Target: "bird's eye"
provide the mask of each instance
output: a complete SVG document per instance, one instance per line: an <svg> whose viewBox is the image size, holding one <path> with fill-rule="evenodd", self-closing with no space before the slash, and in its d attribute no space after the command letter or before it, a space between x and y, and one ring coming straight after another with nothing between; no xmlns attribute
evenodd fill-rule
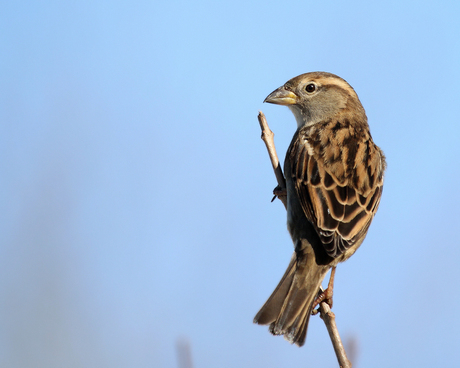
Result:
<svg viewBox="0 0 460 368"><path fill-rule="evenodd" d="M316 89L316 85L312 83L308 84L305 88L305 90L309 93L311 93L315 91Z"/></svg>

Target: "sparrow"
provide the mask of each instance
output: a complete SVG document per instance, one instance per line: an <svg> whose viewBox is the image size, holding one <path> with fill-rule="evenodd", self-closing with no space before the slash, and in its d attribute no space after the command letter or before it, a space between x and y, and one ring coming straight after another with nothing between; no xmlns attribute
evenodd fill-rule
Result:
<svg viewBox="0 0 460 368"><path fill-rule="evenodd" d="M332 305L332 291L335 267L353 255L363 241L380 203L386 164L384 153L373 141L364 109L354 89L343 79L334 74L323 72L311 72L293 78L271 93L264 102L288 106L294 115L297 123L297 128L286 154L284 165L286 188L275 188L275 195L287 195L287 227L293 242L295 250L285 274L272 294L254 318L254 324L269 325L269 331L275 335L282 335L291 343L302 346L305 342L309 319L317 304L325 299ZM325 292L320 291L321 283L332 267L330 282Z"/></svg>

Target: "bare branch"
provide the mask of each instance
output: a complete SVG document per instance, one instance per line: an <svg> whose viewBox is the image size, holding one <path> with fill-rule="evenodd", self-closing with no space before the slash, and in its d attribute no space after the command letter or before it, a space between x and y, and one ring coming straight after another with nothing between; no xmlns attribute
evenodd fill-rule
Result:
<svg viewBox="0 0 460 368"><path fill-rule="evenodd" d="M266 146L272 165L278 184L281 189L286 189L286 183L280 164L277 154L274 142L274 133L270 129L266 120L265 116L263 112L259 111L258 119L262 131L261 138L264 142ZM282 202L287 209L287 196L277 196Z"/></svg>
<svg viewBox="0 0 460 368"><path fill-rule="evenodd" d="M335 316L326 302L322 302L319 307L321 316L326 326L338 360L339 366L342 368L351 368L352 366L346 355L335 321ZM285 190L286 186L286 182L281 169L274 142L274 134L269 127L264 114L260 110L258 118L262 133L261 137L266 146L279 187ZM286 209L287 207L287 196L277 196L283 203Z"/></svg>
<svg viewBox="0 0 460 368"><path fill-rule="evenodd" d="M342 368L351 368L352 366L351 362L348 359L343 345L336 325L335 318L335 314L331 310L329 306L325 301L320 304L320 315L324 322L328 331L339 365Z"/></svg>

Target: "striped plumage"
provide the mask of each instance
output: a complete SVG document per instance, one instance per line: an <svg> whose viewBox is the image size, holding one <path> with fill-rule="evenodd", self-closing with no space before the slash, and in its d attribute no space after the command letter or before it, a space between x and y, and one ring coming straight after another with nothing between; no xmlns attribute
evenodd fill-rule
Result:
<svg viewBox="0 0 460 368"><path fill-rule="evenodd" d="M296 117L298 128L287 151L284 168L286 178L288 227L295 246L295 253L287 270L280 283L255 318L255 323L270 324L270 331L274 334L284 334L286 339L300 346L304 343L312 306L322 281L330 268L349 258L362 243L379 204L383 186L383 176L386 164L383 152L374 144L369 129L365 112L353 88L342 79L330 73L316 72L301 75L292 79L267 97L266 102L288 105Z"/></svg>
<svg viewBox="0 0 460 368"><path fill-rule="evenodd" d="M318 234L328 255L335 258L341 255L365 234L376 211L379 203L383 185L382 154L378 148L373 142L368 130L363 128L357 128L346 119L340 121L336 119L308 127L304 127L297 131L287 153L293 179L305 213L310 221L315 225Z"/></svg>

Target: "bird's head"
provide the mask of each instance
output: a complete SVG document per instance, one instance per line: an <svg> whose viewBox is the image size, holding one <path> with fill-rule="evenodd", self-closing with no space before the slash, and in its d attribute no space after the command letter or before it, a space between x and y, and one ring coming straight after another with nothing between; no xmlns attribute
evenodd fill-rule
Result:
<svg viewBox="0 0 460 368"><path fill-rule="evenodd" d="M340 112L344 114L347 109L362 116L354 117L356 119L366 119L364 110L354 89L343 79L333 74L324 72L312 72L300 75L288 81L281 87L272 92L264 101L270 103L288 106L294 114L299 128L306 125L309 126L319 122L331 119Z"/></svg>

